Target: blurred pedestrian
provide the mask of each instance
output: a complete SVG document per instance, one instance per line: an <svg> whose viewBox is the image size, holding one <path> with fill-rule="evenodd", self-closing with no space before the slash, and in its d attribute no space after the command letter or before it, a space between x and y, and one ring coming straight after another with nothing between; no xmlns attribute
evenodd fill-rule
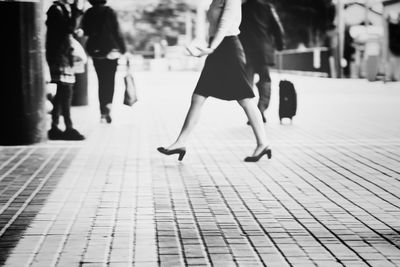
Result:
<svg viewBox="0 0 400 267"><path fill-rule="evenodd" d="M105 0L89 0L89 3L93 6L85 12L82 21L82 27L84 34L88 36L86 47L88 54L92 57L94 66L98 79L98 91L101 117L101 121L106 120L107 124L112 122L111 113L115 82L115 76L120 56L126 52L126 48L120 28L116 13L112 8L105 4L108 2Z"/></svg>
<svg viewBox="0 0 400 267"><path fill-rule="evenodd" d="M388 42L389 44L388 63L385 80L392 81L400 81L400 13L395 14L397 15L392 14L388 17L387 21L388 25Z"/></svg>
<svg viewBox="0 0 400 267"><path fill-rule="evenodd" d="M251 157L246 157L244 161L251 162L257 161L265 155L271 158L271 151L268 145L263 125L261 116L253 99L254 95L251 84L248 79L245 70L245 56L240 42L237 36L239 33L239 27L241 19L241 0L213 0L207 13L207 17L209 21L209 31L210 41L208 47L198 46L188 48L189 53L194 56L199 56L208 55L200 77L191 99L191 104L181 131L176 141L167 147L159 147L158 151L166 155L179 154L179 160L182 160L186 152L185 146L189 136L193 130L199 119L202 107L209 96L225 100L236 100L243 109L249 120L256 138L257 145Z"/></svg>
<svg viewBox="0 0 400 267"><path fill-rule="evenodd" d="M256 73L260 77L256 84L259 93L258 108L262 114L263 122L267 122L264 113L269 106L271 93L271 80L269 67L275 65L275 48L280 52L284 47L284 33L282 25L275 9L268 0L243 0L242 9L242 22L240 26L240 33L239 37L244 49L246 56L246 70L252 83Z"/></svg>
<svg viewBox="0 0 400 267"><path fill-rule="evenodd" d="M76 25L76 19L79 11L74 4L74 0L55 0L47 12L47 18L46 23L47 27L46 42L46 57L50 70L51 82L57 84L57 89L53 100L52 121L51 128L48 132L48 138L52 140L83 140L84 136L75 129L73 127L70 111L73 89L73 85L75 82L75 75L73 69L72 40ZM60 112L64 118L65 128L64 132L58 128Z"/></svg>
<svg viewBox="0 0 400 267"><path fill-rule="evenodd" d="M351 65L353 61L353 57L356 50L355 49L354 44L354 40L350 33L350 27L346 25L344 32L344 40L343 57L346 61L346 63L344 67L343 68L343 73L344 77L349 78L351 78Z"/></svg>

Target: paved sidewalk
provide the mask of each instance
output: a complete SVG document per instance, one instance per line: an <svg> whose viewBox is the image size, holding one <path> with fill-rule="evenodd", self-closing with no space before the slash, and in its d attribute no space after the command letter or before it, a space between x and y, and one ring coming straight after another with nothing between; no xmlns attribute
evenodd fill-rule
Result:
<svg viewBox="0 0 400 267"><path fill-rule="evenodd" d="M200 123L188 145L188 152L182 163L175 156L167 157L156 152L156 147L171 143L180 129L199 73L151 73L142 72L135 75L140 92L140 101L132 108L116 105L112 125L100 124L97 108L95 86L91 86L91 106L72 109L77 127L89 137L85 142L52 141L32 146L0 147L0 265L9 266L241 266L400 266L400 83L371 83L361 80L337 80L274 74L272 101L267 117L266 128L273 152L273 160L264 159L257 163L246 163L242 160L254 149L254 140L243 113L236 103L211 99L206 105ZM293 124L280 125L277 116L277 80L287 78L295 82L298 91L299 109ZM115 102L121 103L122 91L118 89ZM117 79L121 89L121 79Z"/></svg>

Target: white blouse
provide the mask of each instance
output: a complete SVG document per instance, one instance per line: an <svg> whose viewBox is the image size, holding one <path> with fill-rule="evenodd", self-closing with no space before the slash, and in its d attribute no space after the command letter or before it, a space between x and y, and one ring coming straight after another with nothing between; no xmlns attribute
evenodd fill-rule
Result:
<svg viewBox="0 0 400 267"><path fill-rule="evenodd" d="M239 28L241 21L241 0L213 0L207 12L207 16L209 23L209 35L213 40L209 48L215 49L222 41L224 37L229 36L235 36L240 33Z"/></svg>

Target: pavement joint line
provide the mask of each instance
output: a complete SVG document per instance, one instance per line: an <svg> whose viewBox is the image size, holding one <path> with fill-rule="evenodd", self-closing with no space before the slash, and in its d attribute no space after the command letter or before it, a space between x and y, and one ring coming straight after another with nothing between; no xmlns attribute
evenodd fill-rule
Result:
<svg viewBox="0 0 400 267"><path fill-rule="evenodd" d="M21 149L7 160L0 165L0 170L1 170L16 158L27 148L23 149L22 147ZM0 181L2 180L1 178ZM1 148L0 150L1 152Z"/></svg>
<svg viewBox="0 0 400 267"><path fill-rule="evenodd" d="M85 203L84 199L85 200L88 196L87 194L89 187L89 185L82 197L83 198L79 206L72 217L73 218L70 222L66 228L64 235L58 246L57 252L55 254L51 265L56 266L59 262L60 257L63 249L65 245L70 233L73 226L76 221L77 217ZM74 185L76 185L80 179L82 172L84 169L85 164L82 164L82 166L80 169L79 173L76 174L73 182L73 186L70 187L68 195L66 196L63 204L63 208L64 208L67 202L66 200L70 198L71 194L75 188ZM85 148L85 155L87 152L87 150L91 151L95 149L88 146L86 147ZM87 163L88 162L90 158L86 156L86 160L85 163ZM61 214L62 208L60 208L58 215L58 216ZM76 158L80 158L78 154ZM93 177L92 180L93 182Z"/></svg>
<svg viewBox="0 0 400 267"><path fill-rule="evenodd" d="M228 183L230 186L235 192L237 196L237 197L241 199L242 203L247 209L248 212L252 215L253 219L257 223L264 233L270 240L274 245L277 250L282 254L280 255L284 255L281 250L274 241L273 239L253 213L246 204L240 194L228 179L227 178ZM230 211L233 218L233 219L238 227L241 231L243 233L245 232L241 224L233 214L233 212L232 208L226 200L223 193L221 191L212 175L207 167L202 157L200 156L201 159L205 166L205 168L209 174L211 180L216 188L217 191L221 197L222 201L225 205ZM264 260L260 255L259 253L256 253L261 264L262 262L263 266L266 266L267 264ZM252 245L253 250L257 251L253 242L246 234L246 238L248 242ZM219 169L223 174L224 172L223 170L218 163L217 164L217 165ZM289 261L285 258L283 259L290 265L291 265ZM237 261L234 258L235 262ZM226 173L225 176L226 178Z"/></svg>
<svg viewBox="0 0 400 267"><path fill-rule="evenodd" d="M41 190L45 183L46 183L53 173L61 163L69 150L70 149L66 149L63 154L63 155L51 169L41 182L25 201L24 203L18 210L10 219L6 225L0 230L0 237L3 235L8 228L16 219L29 204L33 199L37 193ZM7 207L8 207L11 202L15 200L16 196L20 194L27 186L31 181L33 181L37 174L44 169L44 168L53 158L57 153L59 151L56 151L48 158L28 180L8 202L4 208L0 210L0 214L2 214Z"/></svg>
<svg viewBox="0 0 400 267"><path fill-rule="evenodd" d="M389 239L374 229L364 222L365 221L360 220L340 204L336 202L333 198L328 196L316 187L311 184L305 179L300 175L295 172L294 169L289 166L281 162L285 167L289 169L296 175L305 182L311 186L318 192L333 203L339 207L349 215L358 221L366 227L380 236L395 247L400 248L399 246ZM392 227L385 222L373 215L364 208L357 204L352 201L342 194L340 193L325 182L320 179L315 175L307 170L308 169L295 162L290 158L291 161L300 168L307 172L310 175L320 182L322 183L331 190L353 205L364 211L367 214L383 224L390 228L394 231L397 232L397 230Z"/></svg>
<svg viewBox="0 0 400 267"><path fill-rule="evenodd" d="M357 252L350 246L349 246L334 232L320 220L311 212L298 200L278 183L275 180L268 172L267 176L279 187L295 202L302 207L304 211L305 211L317 222L326 230L335 237L338 241L349 249L359 257ZM344 266L343 259L339 259L337 254L335 253L329 248L313 233L300 221L280 199L275 196L276 200L278 201L291 216L294 220L298 222L309 234L335 258L336 258L338 262ZM364 261L368 266L372 266L366 262L366 260L360 257L360 259ZM269 194L275 195L270 189L266 189L271 193ZM260 178L255 178L258 179Z"/></svg>
<svg viewBox="0 0 400 267"><path fill-rule="evenodd" d="M325 159L337 166L345 170L355 176L363 180L381 190L398 199L399 199L399 197L377 184L369 180L367 180L363 177L357 173L351 170L347 167L343 166L336 162L323 155L317 151L314 150L315 153ZM362 188L368 191L370 191L369 189L357 182L353 179L335 169L309 153L305 153L315 160L340 176L349 180L356 184ZM388 200L383 198L379 195L377 194L373 194L382 200L395 207L400 208L400 206L398 206Z"/></svg>
<svg viewBox="0 0 400 267"><path fill-rule="evenodd" d="M372 163L390 171L400 175L400 171L397 171L383 165L367 157L362 155L359 153L352 151L349 152ZM388 177L393 177L393 176L378 169L369 165L353 156L348 155L350 154L346 154L342 153L346 156L362 164L383 174ZM337 148L336 149L337 151L341 151Z"/></svg>
<svg viewBox="0 0 400 267"><path fill-rule="evenodd" d="M120 208L119 204L121 203L123 188L125 179L126 178L124 173L120 181L118 196L117 204L113 215L113 222L114 224L111 230L111 234L108 241L109 244L108 249L108 254L106 259L107 265L110 265L111 261L111 255L113 247L114 241L113 235L115 234L117 225L118 211L119 213ZM126 159L129 150L129 146L127 143L125 150L125 156L124 158ZM133 262L133 255L134 254L130 253L130 261ZM128 251L132 252L132 248ZM124 166L124 170L126 168L125 164Z"/></svg>
<svg viewBox="0 0 400 267"><path fill-rule="evenodd" d="M137 222L138 214L138 210L137 206L139 202L139 183L140 175L138 175L137 183L138 183L135 187L135 203L136 205L133 212L134 216L133 215L134 227L134 231L132 235L134 241L138 240L137 239L137 230L138 230L137 226L138 226ZM136 264L134 256L136 253L136 248L135 244L132 244L132 248L131 246L129 250L130 252L130 256L132 264L136 266ZM136 169L139 170L139 168Z"/></svg>
<svg viewBox="0 0 400 267"><path fill-rule="evenodd" d="M371 160L365 156L364 156L359 153L355 152L352 150L346 149L346 151L341 150L337 147L333 148L342 155L342 156L347 157L356 162L359 162L360 164L372 169L378 172L379 173L383 174L387 177L397 179L394 176L384 172L380 170L379 169L369 165L366 163L360 160L355 157L350 155L350 154L354 154L358 156L379 166L395 173L395 175L400 173L385 166L380 163L376 162ZM388 187L392 187L395 185L391 185ZM316 153L321 155L320 150L319 153ZM315 148L314 151L316 152ZM371 149L368 150L371 151ZM385 154L380 154L383 155Z"/></svg>
<svg viewBox="0 0 400 267"><path fill-rule="evenodd" d="M26 188L36 177L46 166L58 152L58 150L55 150L41 165L30 177L24 184L24 185L20 187L18 191L5 203L4 207L0 209L0 214L2 214L9 206L18 196L21 192L23 192ZM33 152L32 153L28 153L24 158L20 160L16 166L18 166L30 156ZM3 234L1 230L0 231L0 238L2 234ZM14 166L11 170L15 170Z"/></svg>
<svg viewBox="0 0 400 267"><path fill-rule="evenodd" d="M80 264L83 264L87 262L91 262L91 260L90 259L86 259L87 254L94 228L95 227L92 227L87 233L87 238L84 250L80 258ZM109 144L111 139L111 133L108 133L105 141L103 136L103 140L105 142L102 142L103 146L102 148L105 152L107 147L106 144ZM97 174L99 171L99 165L105 159L106 153L100 153L101 156L98 158L96 172ZM106 263L106 259L108 255L104 254L102 264L103 262L103 267ZM97 217L93 218L92 219L92 226L96 224ZM107 182L104 182L101 191L103 192L105 187L107 186ZM100 208L100 205L97 205L96 209L96 213L97 215ZM102 202L99 198L98 203ZM94 178L97 175L93 175Z"/></svg>
<svg viewBox="0 0 400 267"><path fill-rule="evenodd" d="M363 155L358 152L356 152L352 150L347 149L346 151L350 153L344 153L337 147L333 148L339 152L343 155L353 160L354 161L359 163L384 175L388 177L393 177L393 176L379 169L378 168L366 163L365 161L369 162L382 168L392 172L396 174L400 174L400 172L397 171L389 168L376 161L370 159L370 158ZM360 158L366 160L364 161L361 160L354 156L358 156ZM369 149L368 152L371 152L371 149Z"/></svg>
<svg viewBox="0 0 400 267"><path fill-rule="evenodd" d="M38 241L36 246L33 250L31 255L28 259L26 265L32 265L37 255L42 247L44 242L48 236L49 232L51 229L55 224L57 219L60 215L62 213L63 209L66 205L66 201L71 193L73 189L72 186L67 196L66 195L63 201L62 199L62 204L58 209L56 213L53 216L51 223L49 223L43 234ZM58 250L53 257L52 266L55 266L55 260L59 255ZM76 176L72 184L75 184L77 180L77 176ZM73 150L72 148L69 150ZM64 154L67 155L68 153ZM62 160L60 163L61 164Z"/></svg>
<svg viewBox="0 0 400 267"><path fill-rule="evenodd" d="M196 217L193 211L195 210L194 208L193 201L189 194L189 192L188 185L186 181L183 177L181 168L179 168L179 170L181 181L185 188L185 195L187 199L188 203L190 207L190 212L193 220L196 226L196 231L202 242L201 246L206 253L206 257L208 261L208 263L213 264L212 261L210 254L210 251L207 246L205 246L206 243L204 234L202 233L199 222L196 218ZM225 243L226 245L226 239L224 239Z"/></svg>
<svg viewBox="0 0 400 267"><path fill-rule="evenodd" d="M185 202L186 203L191 207L190 212L191 218L196 226L196 228L195 232L202 242L200 245L201 245L202 251L206 252L205 258L207 259L208 263L208 264L212 264L212 262L208 248L205 245L205 240L204 235L200 230L199 222L197 221L195 216L193 212L194 208L193 203L189 195L188 190L187 184L182 174L182 168L178 168L177 171L180 175L181 181L184 188L184 193L186 197ZM183 241L181 234L178 235L180 235L181 245L182 250L185 261L184 260L185 264L188 264L185 253ZM171 178L169 173L166 169L166 173L169 184L170 184L170 180ZM177 224L177 228L180 233L182 231L181 230L178 223ZM172 190L169 190L171 194L171 201L173 198L171 191ZM177 216L176 212L175 211L174 214L176 220Z"/></svg>
<svg viewBox="0 0 400 267"><path fill-rule="evenodd" d="M336 254L323 243L311 231L300 221L297 218L283 202L276 195L276 194L271 191L271 189L266 186L255 174L251 169L256 180L258 180L261 185L274 197L276 201L280 203L281 207L282 207L291 215L292 219L301 225L303 229L307 231L322 247L334 257L343 265L342 260L338 259L337 258ZM306 212L316 221L334 236L340 242L351 250L357 255L358 255L354 250L343 242L340 237L339 237L313 214L301 203L290 193L283 187L271 176L269 172L262 170L270 179L276 185L295 202L302 207L302 209ZM281 251L282 255L285 254ZM277 167L272 167L275 169Z"/></svg>

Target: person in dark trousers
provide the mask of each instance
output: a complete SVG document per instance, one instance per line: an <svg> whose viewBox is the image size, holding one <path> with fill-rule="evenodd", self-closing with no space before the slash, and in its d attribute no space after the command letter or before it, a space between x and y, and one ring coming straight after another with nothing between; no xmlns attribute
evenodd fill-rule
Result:
<svg viewBox="0 0 400 267"><path fill-rule="evenodd" d="M52 121L51 128L48 132L48 138L52 140L83 140L84 136L74 129L71 117L70 110L73 91L73 85L75 82L75 75L73 69L72 40L76 25L76 19L79 11L74 4L74 0L57 0L52 4L47 12L47 17L46 24L47 28L46 41L46 58L49 66L51 78L51 82L57 84L57 90L53 100ZM58 127L60 114L64 117L65 127L65 131L61 131Z"/></svg>
<svg viewBox="0 0 400 267"><path fill-rule="evenodd" d="M92 57L95 70L97 74L99 87L98 89L101 117L101 121L106 120L107 124L112 122L111 113L115 82L115 74L117 69L119 57L126 52L126 48L115 11L110 7L106 5L107 0L89 0L89 2L92 6L85 13L82 19L82 27L84 34L88 36L86 47L88 54Z"/></svg>
<svg viewBox="0 0 400 267"><path fill-rule="evenodd" d="M271 93L271 80L269 67L275 65L275 48L280 51L284 48L284 33L282 25L273 5L266 0L242 0L242 21L240 27L240 33L239 37L244 49L246 56L246 71L251 81L254 81L255 74L259 74L259 80L256 85L258 89L259 95L258 108L262 115L264 124L266 120L264 113L269 106Z"/></svg>
<svg viewBox="0 0 400 267"><path fill-rule="evenodd" d="M343 58L346 60L346 64L343 70L344 77L349 78L351 77L351 65L353 56L356 50L355 49L353 45L354 40L350 33L350 27L346 26L348 27L345 27L344 36L344 45Z"/></svg>

